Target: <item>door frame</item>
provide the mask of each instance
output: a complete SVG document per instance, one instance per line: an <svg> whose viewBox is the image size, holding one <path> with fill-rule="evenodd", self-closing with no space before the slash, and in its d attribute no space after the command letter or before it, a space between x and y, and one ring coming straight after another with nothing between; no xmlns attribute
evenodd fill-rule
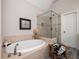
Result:
<svg viewBox="0 0 79 59"><path fill-rule="evenodd" d="M63 45L62 39L63 41L62 35L63 37L63 31L62 24L63 16L66 15L74 13L76 13L76 25L75 23L76 27L76 32L75 37L76 35L76 41L77 39L77 24L78 14L78 10L73 10L75 11L72 11L61 14L61 42Z"/></svg>

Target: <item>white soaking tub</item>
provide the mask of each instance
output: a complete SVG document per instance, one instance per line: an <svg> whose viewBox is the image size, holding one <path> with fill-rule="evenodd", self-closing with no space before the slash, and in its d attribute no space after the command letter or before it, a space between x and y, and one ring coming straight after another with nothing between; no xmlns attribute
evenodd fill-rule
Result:
<svg viewBox="0 0 79 59"><path fill-rule="evenodd" d="M14 49L16 44L18 44L18 46L16 48L16 52L24 53L29 52L35 49L39 49L40 47L44 46L45 42L42 40L37 40L39 39L33 40L34 39L30 40L26 40L17 42L10 45L6 47L6 53L14 53Z"/></svg>

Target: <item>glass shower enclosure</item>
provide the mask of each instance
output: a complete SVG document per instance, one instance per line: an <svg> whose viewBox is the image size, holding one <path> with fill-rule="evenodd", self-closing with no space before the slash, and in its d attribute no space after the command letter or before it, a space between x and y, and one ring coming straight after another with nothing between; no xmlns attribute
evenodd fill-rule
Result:
<svg viewBox="0 0 79 59"><path fill-rule="evenodd" d="M47 12L46 12L37 16L37 27L39 31L41 36L49 38L57 38L58 40L57 39L58 43L60 40L59 40L61 36L60 37L61 33L60 35L61 31L61 24L60 15L59 15L53 11L52 10Z"/></svg>

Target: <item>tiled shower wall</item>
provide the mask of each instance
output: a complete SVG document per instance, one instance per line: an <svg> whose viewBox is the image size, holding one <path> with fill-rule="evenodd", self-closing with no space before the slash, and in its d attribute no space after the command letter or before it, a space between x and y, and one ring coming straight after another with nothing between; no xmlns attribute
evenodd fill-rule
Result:
<svg viewBox="0 0 79 59"><path fill-rule="evenodd" d="M40 35L45 36L43 37L53 38L57 38L57 41L60 42L61 36L61 22L60 15L57 14L52 12L52 13L47 12L49 13L45 15L41 15L37 17L37 26L40 33Z"/></svg>

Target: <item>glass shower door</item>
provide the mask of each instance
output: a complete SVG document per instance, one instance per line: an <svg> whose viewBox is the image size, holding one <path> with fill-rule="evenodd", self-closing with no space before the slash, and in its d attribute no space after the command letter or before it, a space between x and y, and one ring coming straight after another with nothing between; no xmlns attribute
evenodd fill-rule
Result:
<svg viewBox="0 0 79 59"><path fill-rule="evenodd" d="M38 29L40 29L40 34L45 37L52 38L52 19L51 21L50 17L46 16L42 16L37 19L39 19L37 25L38 23ZM39 22L39 20L40 20L40 21Z"/></svg>

